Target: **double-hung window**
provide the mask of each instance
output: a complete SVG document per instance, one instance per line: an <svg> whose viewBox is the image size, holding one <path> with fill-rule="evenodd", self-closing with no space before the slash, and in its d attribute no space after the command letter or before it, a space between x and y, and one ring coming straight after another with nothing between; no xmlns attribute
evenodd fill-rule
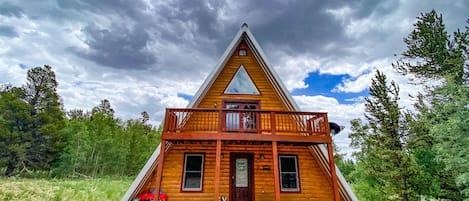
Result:
<svg viewBox="0 0 469 201"><path fill-rule="evenodd" d="M182 190L185 191L200 191L202 190L203 176L203 172L204 154L185 154L184 168L183 177L183 183Z"/></svg>
<svg viewBox="0 0 469 201"><path fill-rule="evenodd" d="M296 156L288 155L283 155L279 156L280 175L281 185L281 191L290 192L299 192L300 190L299 183L299 179L297 162L297 158Z"/></svg>

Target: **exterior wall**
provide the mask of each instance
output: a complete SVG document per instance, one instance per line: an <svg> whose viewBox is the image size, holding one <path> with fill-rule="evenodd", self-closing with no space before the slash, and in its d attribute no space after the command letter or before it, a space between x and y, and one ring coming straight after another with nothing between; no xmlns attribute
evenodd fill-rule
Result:
<svg viewBox="0 0 469 201"><path fill-rule="evenodd" d="M168 195L168 200L213 200L215 172L215 151L216 147L215 143L205 142L201 144L172 144L170 150L165 157L163 176L161 187ZM222 144L222 150L223 158L221 158L220 190L220 194L229 197L230 152L235 152L254 153L254 196L256 201L271 201L275 199L274 188L273 184L274 182L272 162L272 148L270 144L258 145L242 145ZM321 169L311 153L308 147L280 145L278 148L279 154L294 155L298 156L298 164L301 192L287 192L281 193L281 200L333 200L332 195L332 188L328 178ZM202 192L182 192L181 188L184 158L184 153L205 153L203 184L203 188ZM155 177L149 186L150 189L155 188ZM264 154L264 159L260 159L259 154ZM269 167L267 170L263 167Z"/></svg>

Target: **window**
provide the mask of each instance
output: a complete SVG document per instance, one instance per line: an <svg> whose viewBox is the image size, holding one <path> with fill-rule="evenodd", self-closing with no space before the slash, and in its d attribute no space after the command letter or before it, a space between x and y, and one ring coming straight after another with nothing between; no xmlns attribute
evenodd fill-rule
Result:
<svg viewBox="0 0 469 201"><path fill-rule="evenodd" d="M226 89L224 93L227 94L256 94L256 95L260 94L257 88L254 83L250 78L244 66L242 64L240 67Z"/></svg>
<svg viewBox="0 0 469 201"><path fill-rule="evenodd" d="M183 185L182 190L185 191L201 191L202 189L203 168L204 156L203 154L185 154L184 170L183 179Z"/></svg>
<svg viewBox="0 0 469 201"><path fill-rule="evenodd" d="M297 157L295 156L279 156L280 174L281 186L281 190L283 191L292 192L296 192L300 191L299 184L298 174L297 161Z"/></svg>

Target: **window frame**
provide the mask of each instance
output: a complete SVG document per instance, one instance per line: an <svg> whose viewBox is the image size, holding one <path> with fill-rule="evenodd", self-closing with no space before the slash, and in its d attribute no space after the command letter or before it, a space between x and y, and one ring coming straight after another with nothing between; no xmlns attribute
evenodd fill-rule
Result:
<svg viewBox="0 0 469 201"><path fill-rule="evenodd" d="M185 153L184 156L184 163L182 173L183 174L182 176L181 191L186 192L202 192L203 190L203 184L204 172L205 154L203 153ZM187 172L192 173L196 173L200 172L200 187L198 188L191 188L185 187L186 175ZM200 171L187 171L187 167L188 161L187 162L188 156L201 156L202 158Z"/></svg>
<svg viewBox="0 0 469 201"><path fill-rule="evenodd" d="M255 83L251 76L244 65L241 63L238 67L228 83L225 87L222 94L224 95L233 96L243 95L254 96L258 96L262 95L259 89ZM247 77L250 81L256 91L253 93L243 93L229 92L227 91L230 87L232 83L240 71L241 69L242 68L245 73L246 73Z"/></svg>
<svg viewBox="0 0 469 201"><path fill-rule="evenodd" d="M298 156L296 155L279 155L278 157L279 161L278 166L279 164L279 168L280 186L281 192L301 192L300 180L299 169L298 160ZM286 173L290 174L295 173L296 184L297 188L284 188L283 185L282 173ZM283 172L282 169L282 158L293 158L296 172Z"/></svg>

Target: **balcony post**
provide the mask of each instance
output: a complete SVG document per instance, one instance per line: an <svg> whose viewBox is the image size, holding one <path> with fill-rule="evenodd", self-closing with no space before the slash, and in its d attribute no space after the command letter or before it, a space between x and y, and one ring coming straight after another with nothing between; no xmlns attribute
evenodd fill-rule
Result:
<svg viewBox="0 0 469 201"><path fill-rule="evenodd" d="M328 152L329 164L331 176L331 182L333 191L334 201L339 201L340 199L339 191L338 187L338 183L337 178L335 166L333 152L332 141L331 143L327 143Z"/></svg>
<svg viewBox="0 0 469 201"><path fill-rule="evenodd" d="M216 157L215 182L214 197L214 201L219 201L220 177L221 156L221 140L217 140L216 149Z"/></svg>
<svg viewBox="0 0 469 201"><path fill-rule="evenodd" d="M166 107L165 116L163 130L163 132L165 132L169 131L169 123L170 125L169 120L170 122L169 117L169 109L167 108Z"/></svg>
<svg viewBox="0 0 469 201"><path fill-rule="evenodd" d="M280 176L279 170L278 151L277 143L278 142L274 141L272 143L272 149L273 163L274 185L275 201L280 201L280 180L279 176Z"/></svg>
<svg viewBox="0 0 469 201"><path fill-rule="evenodd" d="M276 125L275 112L272 111L270 114L271 123L270 121L271 127L271 131L272 135L275 135L276 133Z"/></svg>
<svg viewBox="0 0 469 201"><path fill-rule="evenodd" d="M223 127L225 126L223 122L223 111L222 109L218 109L218 116L219 122L218 129L218 133L221 133L223 131Z"/></svg>

